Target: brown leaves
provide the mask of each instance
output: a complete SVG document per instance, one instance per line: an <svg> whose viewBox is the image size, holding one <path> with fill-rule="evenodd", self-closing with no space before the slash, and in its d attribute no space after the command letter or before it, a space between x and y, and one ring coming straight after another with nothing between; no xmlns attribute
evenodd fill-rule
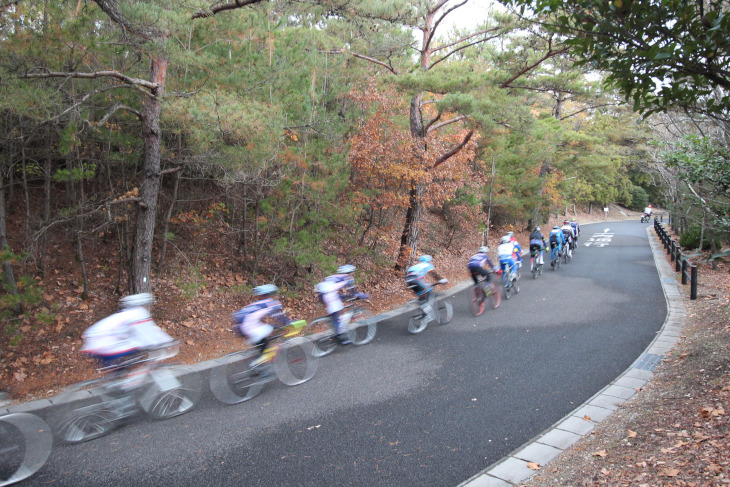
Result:
<svg viewBox="0 0 730 487"><path fill-rule="evenodd" d="M534 471L540 470L541 467L539 463L531 462L527 462L526 466L530 469Z"/></svg>

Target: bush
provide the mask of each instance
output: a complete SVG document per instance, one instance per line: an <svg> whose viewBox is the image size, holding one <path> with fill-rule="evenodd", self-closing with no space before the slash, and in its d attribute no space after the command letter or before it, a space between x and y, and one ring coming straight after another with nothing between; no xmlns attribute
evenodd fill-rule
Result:
<svg viewBox="0 0 730 487"><path fill-rule="evenodd" d="M632 198L628 209L635 211L642 211L647 205L649 200L648 195L644 189L640 186L634 186L631 192Z"/></svg>
<svg viewBox="0 0 730 487"><path fill-rule="evenodd" d="M680 247L687 249L696 249L699 247L701 231L701 227L693 226L680 236ZM708 232L705 232L703 243L703 248L700 250L710 250L710 242L708 236ZM715 238L716 249L721 249L721 243L719 239Z"/></svg>

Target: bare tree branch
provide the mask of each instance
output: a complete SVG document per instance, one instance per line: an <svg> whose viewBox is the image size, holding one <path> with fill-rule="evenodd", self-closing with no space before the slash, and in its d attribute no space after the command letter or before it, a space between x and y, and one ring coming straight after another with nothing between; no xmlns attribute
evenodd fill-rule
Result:
<svg viewBox="0 0 730 487"><path fill-rule="evenodd" d="M119 102L113 105L110 109L95 125L97 127L104 124L115 112L121 109L128 111L133 114L139 119L142 119L142 114L140 111Z"/></svg>
<svg viewBox="0 0 730 487"><path fill-rule="evenodd" d="M142 86L151 90L158 88L158 83L152 82L147 80L136 78L132 78L117 71L107 70L108 71L86 72L56 72L50 71L34 73L27 73L19 77L22 78L34 79L41 78L68 78L91 79L106 77L116 78L133 85Z"/></svg>
<svg viewBox="0 0 730 487"><path fill-rule="evenodd" d="M264 0L235 0L232 2L227 2L219 3L206 10L200 10L192 15L192 19L206 18L225 11L237 9L262 2Z"/></svg>
<svg viewBox="0 0 730 487"><path fill-rule="evenodd" d="M468 118L464 115L462 115L452 119L442 122L432 127L428 128L427 127L426 133L431 133L429 132L435 131L447 125L452 124L465 119ZM438 116L436 120L435 118L429 125L433 124L438 118Z"/></svg>
<svg viewBox="0 0 730 487"><path fill-rule="evenodd" d="M510 87L511 83L536 67L546 60L557 55L567 52L570 49L565 48L555 51L554 52L550 46L547 53L534 63L530 65L525 67L509 79L500 84L500 88L505 88Z"/></svg>
<svg viewBox="0 0 730 487"><path fill-rule="evenodd" d="M349 53L354 57L365 60L370 62L381 66L385 68L392 73L397 75L398 74L392 66L385 63L376 59L363 55L356 53Z"/></svg>
<svg viewBox="0 0 730 487"><path fill-rule="evenodd" d="M438 52L436 51L447 49L473 38L481 35L493 32L499 30L499 28L490 28L465 36L457 40L445 45L434 48L431 52ZM483 40L488 40L492 39L497 36L491 36Z"/></svg>
<svg viewBox="0 0 730 487"><path fill-rule="evenodd" d="M424 134L430 133L429 132L429 128L440 119L442 114L440 113L438 113L435 118L434 118L429 122L428 122L424 128Z"/></svg>
<svg viewBox="0 0 730 487"><path fill-rule="evenodd" d="M453 148L449 151L438 158L430 169L434 169L443 163L463 149L469 141L474 134L474 130L471 130L462 141L462 142Z"/></svg>
<svg viewBox="0 0 730 487"><path fill-rule="evenodd" d="M458 52L474 45L477 45L495 38L499 35L495 35L489 37L478 40L461 46L451 51L435 61L427 68L429 70L438 64L452 56L454 54Z"/></svg>
<svg viewBox="0 0 730 487"><path fill-rule="evenodd" d="M424 51L429 49L436 30L445 17L453 11L462 6L466 4L469 0L465 0L460 3L450 8L439 17L434 23L432 27L429 35L424 44ZM442 1L431 11L434 12L441 8L447 2ZM438 48L431 51L435 52Z"/></svg>

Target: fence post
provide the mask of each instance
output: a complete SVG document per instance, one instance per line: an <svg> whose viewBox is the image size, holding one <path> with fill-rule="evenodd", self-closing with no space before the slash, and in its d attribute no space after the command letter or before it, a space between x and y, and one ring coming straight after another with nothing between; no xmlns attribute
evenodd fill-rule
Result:
<svg viewBox="0 0 730 487"><path fill-rule="evenodd" d="M687 276L687 269L689 266L688 260L684 259L682 261L681 272L681 276L682 280L681 281L684 286L688 283Z"/></svg>
<svg viewBox="0 0 730 487"><path fill-rule="evenodd" d="M682 268L680 263L684 260L684 256L678 246L677 249L677 253L675 259L675 270L676 272L680 272Z"/></svg>
<svg viewBox="0 0 730 487"><path fill-rule="evenodd" d="M690 299L692 300L696 300L697 298L697 268L694 264L691 267L691 284Z"/></svg>
<svg viewBox="0 0 730 487"><path fill-rule="evenodd" d="M677 246L673 240L672 239L671 246L671 254L670 261L674 261L676 257L676 252Z"/></svg>

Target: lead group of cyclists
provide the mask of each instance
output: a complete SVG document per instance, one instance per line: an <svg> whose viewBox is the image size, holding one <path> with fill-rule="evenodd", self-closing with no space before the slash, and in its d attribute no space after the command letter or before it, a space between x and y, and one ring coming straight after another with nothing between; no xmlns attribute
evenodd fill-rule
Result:
<svg viewBox="0 0 730 487"><path fill-rule="evenodd" d="M84 344L81 351L99 360L106 366L136 353L140 353L172 343L174 339L156 326L150 315L149 308L155 300L149 292L124 297L120 302L120 311L98 322L83 333ZM281 302L277 299L278 287L273 284L264 284L254 288L253 293L257 300L232 314L235 329L259 354L253 365L266 365L270 357L264 353L275 328L264 319L274 320L279 326L287 326L292 320L285 315ZM369 294L358 292L353 275L356 266L347 264L339 267L336 274L327 277L314 288L332 321L337 340L342 345L350 344L341 314L344 307L343 300L358 299L367 299ZM490 275L499 271L506 272L514 265L522 268L522 248L511 231L501 238L497 251L499 267L495 266L489 256L489 247L483 246L467 261L467 268L475 284L483 277L486 286L490 281ZM427 301L436 284L445 284L449 281L441 277L435 269L430 255L421 255L416 264L406 269L405 282L421 303ZM549 247L561 253L563 246L571 256L580 234L580 227L574 218L571 222L566 219L562 227L554 226L549 235ZM548 246L540 227L535 227L530 236L529 246L531 257L542 255ZM435 284L429 281L429 277L435 279Z"/></svg>

